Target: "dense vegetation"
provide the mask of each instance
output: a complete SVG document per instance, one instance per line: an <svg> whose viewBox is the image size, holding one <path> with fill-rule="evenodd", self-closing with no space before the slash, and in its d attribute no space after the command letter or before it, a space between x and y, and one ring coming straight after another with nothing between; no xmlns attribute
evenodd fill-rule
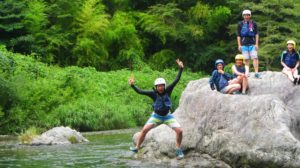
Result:
<svg viewBox="0 0 300 168"><path fill-rule="evenodd" d="M151 113L151 101L148 97L139 95L130 88L127 81L130 76L134 75L136 79L136 83L140 88L147 89L151 89L153 85L153 81L157 76L162 76L171 82L177 74L177 69L160 72L145 68L141 71L136 71L122 70L107 72L98 72L93 68L87 68L71 67L63 68L52 66L48 66L35 60L31 56L25 57L19 54L14 54L7 51L2 47L0 51L0 108L0 134L9 133L20 132L32 126L45 129L61 125L70 126L82 131L103 130L112 129L125 128L143 125L146 120ZM175 102L174 110L178 104L181 93L189 80L201 78L201 74L192 73L185 71L180 82L172 94L172 98ZM173 63L176 64L174 59Z"/></svg>
<svg viewBox="0 0 300 168"><path fill-rule="evenodd" d="M83 131L90 130L99 130L130 127L143 124L152 108L148 105L151 101L147 98L133 93L126 83L128 77L134 74L140 87L151 88L153 80L160 75L172 80L177 74L175 61L176 57L182 59L189 71L185 71L183 78L173 95L177 106L181 92L189 80L196 79L203 75L189 72L212 72L214 59L222 58L229 64L237 53L236 34L237 21L242 20L241 13L243 9L250 9L253 14L253 18L258 24L261 38L259 54L261 70L269 69L274 70L280 68L279 55L285 47L285 42L290 38L297 42L300 37L300 28L297 24L300 20L300 14L297 10L300 6L300 2L296 0L256 0L252 1L244 0L217 0L213 1L205 0L69 0L1 0L0 5L0 43L1 47L0 60L0 133L14 133L33 126L40 128L48 128L58 125L68 125Z"/></svg>
<svg viewBox="0 0 300 168"><path fill-rule="evenodd" d="M213 61L217 58L223 58L229 63L237 52L236 37L235 32L237 22L242 19L241 13L243 9L248 8L253 11L253 19L257 21L259 25L261 38L261 49L259 54L263 63L261 67L270 69L278 67L278 55L285 46L285 41L291 38L297 41L300 34L298 23L300 19L298 10L300 2L296 0L257 0L253 1L243 0L211 1L203 0L82 0L2 0L0 4L0 38L2 43L6 45L9 50L25 54L33 53L36 58L48 64L56 64L62 66L76 65L81 67L92 66L99 70L106 71L127 68L135 69L142 67L145 62L155 69L160 70L175 65L171 62L178 56L194 71L211 71Z"/></svg>

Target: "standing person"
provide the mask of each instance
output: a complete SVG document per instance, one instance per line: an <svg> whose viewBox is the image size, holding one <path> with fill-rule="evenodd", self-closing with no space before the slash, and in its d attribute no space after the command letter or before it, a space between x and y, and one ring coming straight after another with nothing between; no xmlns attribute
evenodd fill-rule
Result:
<svg viewBox="0 0 300 168"><path fill-rule="evenodd" d="M177 159L182 159L184 156L182 149L180 148L182 139L182 129L180 125L174 117L170 112L171 106L172 108L172 103L170 98L173 90L176 85L179 81L184 67L183 63L178 58L176 61L180 69L176 78L171 84L167 86L165 79L161 78L157 78L154 83L155 87L153 91L145 91L138 88L134 85L134 78L129 79L129 83L132 88L138 93L144 95L149 96L154 102L152 106L154 111L144 126L139 137L138 138L137 143L135 147L130 148L131 151L137 153L141 146L147 133L153 128L158 125L162 124L166 124L176 132L176 153Z"/></svg>
<svg viewBox="0 0 300 168"><path fill-rule="evenodd" d="M242 13L244 20L238 23L237 30L237 37L238 49L241 51L245 58L245 63L249 68L250 60L251 58L253 61L253 65L255 72L255 77L257 78L261 78L260 74L258 73L259 69L259 64L257 52L259 48L259 38L258 29L257 25L255 21L251 20L251 11L249 10L244 10Z"/></svg>
<svg viewBox="0 0 300 168"><path fill-rule="evenodd" d="M296 85L298 81L298 84L300 84L300 81L297 68L299 67L299 55L296 51L295 49L296 45L295 41L291 40L287 41L287 50L282 52L281 59L281 63L284 68L283 68L282 72L287 75L290 80Z"/></svg>
<svg viewBox="0 0 300 168"><path fill-rule="evenodd" d="M239 54L235 56L235 63L232 67L232 71L235 79L237 82L237 83L241 84L242 90L242 94L245 95L248 87L248 82L249 68L248 66L244 64L244 56L240 54Z"/></svg>
<svg viewBox="0 0 300 168"><path fill-rule="evenodd" d="M214 90L215 90L215 86L217 90L218 91L225 94L231 94L240 90L241 88L240 84L235 83L235 81L231 80L232 76L229 74L224 72L223 67L224 69L224 61L220 59L218 59L217 61L216 59L215 66L216 68L212 73L211 77L209 81L211 89Z"/></svg>

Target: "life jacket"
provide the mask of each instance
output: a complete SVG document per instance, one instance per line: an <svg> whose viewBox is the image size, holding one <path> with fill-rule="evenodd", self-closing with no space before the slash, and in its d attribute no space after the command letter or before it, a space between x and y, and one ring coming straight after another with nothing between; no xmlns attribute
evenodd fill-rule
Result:
<svg viewBox="0 0 300 168"><path fill-rule="evenodd" d="M236 69L239 73L241 73L245 74L246 72L246 70L245 65L244 65L240 67L239 67L236 65L234 65ZM233 73L234 77L235 78L239 75L234 74Z"/></svg>
<svg viewBox="0 0 300 168"><path fill-rule="evenodd" d="M154 111L169 111L171 109L172 105L171 99L170 98L168 94L165 94L161 96L162 95L157 94L157 96L155 102L153 103L153 107Z"/></svg>
<svg viewBox="0 0 300 168"><path fill-rule="evenodd" d="M241 73L245 73L246 71L246 69L244 65L240 67L239 67L235 65L236 70Z"/></svg>
<svg viewBox="0 0 300 168"><path fill-rule="evenodd" d="M297 52L293 52L291 55L289 52L285 51L283 52L283 56L282 60L288 67L293 68L296 66L297 62L299 60L298 56L299 58L299 56Z"/></svg>
<svg viewBox="0 0 300 168"><path fill-rule="evenodd" d="M253 23L252 21L246 22L242 21L241 24L241 29L240 33L241 37L255 37L255 35Z"/></svg>

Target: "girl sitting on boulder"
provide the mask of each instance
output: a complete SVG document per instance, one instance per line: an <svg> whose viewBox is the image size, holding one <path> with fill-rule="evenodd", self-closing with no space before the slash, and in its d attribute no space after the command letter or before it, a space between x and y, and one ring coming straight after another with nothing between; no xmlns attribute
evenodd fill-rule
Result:
<svg viewBox="0 0 300 168"><path fill-rule="evenodd" d="M217 90L218 91L225 94L231 94L241 89L241 85L236 83L233 83L235 82L231 80L232 78L233 77L229 74L224 72L223 67L224 69L224 61L220 59L218 59L217 61L216 59L215 66L216 68L212 73L211 77L209 81L211 89L214 90L215 90L215 85Z"/></svg>
<svg viewBox="0 0 300 168"><path fill-rule="evenodd" d="M248 87L248 80L249 72L249 68L248 66L244 64L244 56L241 54L239 54L235 56L235 63L232 67L232 70L234 78L236 78L233 80L237 82L235 83L241 84L242 90L242 94L245 95Z"/></svg>
<svg viewBox="0 0 300 168"><path fill-rule="evenodd" d="M282 52L281 59L281 63L284 68L283 68L282 72L288 76L288 77L294 84L295 86L298 82L298 86L300 83L300 81L297 68L298 68L299 64L299 55L297 51L295 50L296 46L296 45L295 41L291 40L290 40L288 41L287 42L287 50Z"/></svg>

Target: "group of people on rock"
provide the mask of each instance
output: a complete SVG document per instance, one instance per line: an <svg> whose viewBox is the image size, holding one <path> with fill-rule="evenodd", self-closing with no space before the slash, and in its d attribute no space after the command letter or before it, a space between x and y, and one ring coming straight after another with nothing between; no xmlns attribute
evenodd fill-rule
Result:
<svg viewBox="0 0 300 168"><path fill-rule="evenodd" d="M252 59L255 73L254 78L262 78L258 70L258 58L257 54L259 38L257 24L251 20L251 10L244 10L242 13L244 20L238 23L237 32L237 38L238 48L242 54L235 55L235 63L232 67L232 75L223 71L225 64L223 60L219 59L215 62L215 69L212 73L210 80L210 85L212 90L216 89L222 93L229 94L240 92L242 94L246 94L248 86L249 69L250 59ZM183 62L178 59L176 61L179 67L179 71L177 77L171 84L167 85L165 79L161 78L157 78L154 82L154 86L153 90L141 90L135 85L135 81L133 77L129 79L129 85L138 93L150 97L153 101L153 112L147 122L146 122L139 135L135 146L130 148L130 150L136 153L139 151L147 133L156 126L162 124L166 124L176 132L176 155L178 159L182 159L184 156L181 146L183 131L180 125L170 111L172 106L171 95L174 88L179 81L184 67ZM287 50L282 53L281 60L281 64L284 66L283 71L289 78L295 84L300 82L297 69L299 65L299 54L295 51L296 43L290 39L287 43Z"/></svg>
<svg viewBox="0 0 300 168"><path fill-rule="evenodd" d="M249 67L250 59L254 60L253 61L253 65L255 73L255 78L262 78L258 71L259 64L257 52L259 47L259 38L258 29L257 25L255 21L251 20L251 10L244 10L242 13L244 20L238 23L237 30L237 38L238 50L243 53L235 56L235 64L231 67L232 74L224 72L224 68L225 64L223 60L219 59L215 61L215 69L212 73L209 83L212 90L216 90L222 93L227 94L240 94L245 95L248 88L248 77L250 77L249 71ZM292 40L287 40L287 50L283 51L281 57L281 63L283 67L282 72L287 75L289 79L296 85L296 84L300 85L300 79L298 74L299 60L299 55L296 49L296 43Z"/></svg>

